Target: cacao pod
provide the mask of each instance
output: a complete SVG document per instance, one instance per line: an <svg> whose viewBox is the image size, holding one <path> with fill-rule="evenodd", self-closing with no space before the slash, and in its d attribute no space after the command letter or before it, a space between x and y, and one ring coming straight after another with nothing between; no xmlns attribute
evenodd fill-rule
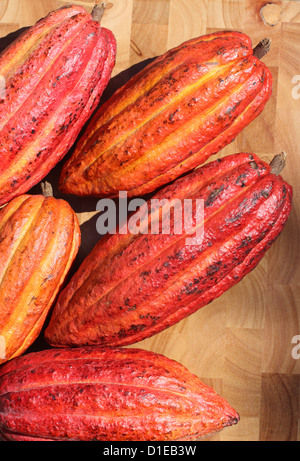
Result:
<svg viewBox="0 0 300 461"><path fill-rule="evenodd" d="M51 349L28 354L13 360L0 368L0 432L5 439L21 441L40 440L65 440L140 441L192 439L207 435L238 422L239 416L231 406L211 388L205 385L182 365L162 355L140 349L83 347L72 349Z"/></svg>
<svg viewBox="0 0 300 461"><path fill-rule="evenodd" d="M273 173L270 165L258 158L255 154L237 153L211 162L178 179L158 192L143 205L115 234L107 234L99 241L60 294L45 332L46 339L53 346L92 345L119 346L131 344L164 330L213 300L239 281L256 266L272 243L281 232L291 210L292 188L278 175ZM192 206L191 234L189 227L182 224L182 213L170 212L170 204L179 201L182 211L188 198ZM137 214L141 224L131 231L130 222L134 221ZM198 212L197 199L203 206L202 217ZM192 242L186 238L193 238Z"/></svg>
<svg viewBox="0 0 300 461"><path fill-rule="evenodd" d="M0 331L1 345L0 364L22 353L34 342L41 330L48 312L53 303L64 281L78 250L80 242L80 230L76 215L66 201L40 195L21 195L13 199L0 210L0 303L1 307L0 322Z"/></svg>
<svg viewBox="0 0 300 461"><path fill-rule="evenodd" d="M198 166L234 139L263 109L271 94L272 78L270 71L253 53L250 38L241 32L222 31L190 40L160 56L122 87L97 111L79 140L74 152L64 165L60 179L60 187L63 192L83 196L116 196L120 190L127 191L129 197L149 193Z"/></svg>
<svg viewBox="0 0 300 461"><path fill-rule="evenodd" d="M1 107L0 120L0 206L16 196L26 192L43 178L67 152L74 142L84 124L95 109L108 82L115 60L116 47L114 35L108 30L102 27L81 6L69 6L56 10L27 30L0 55L0 73L6 85L0 96Z"/></svg>

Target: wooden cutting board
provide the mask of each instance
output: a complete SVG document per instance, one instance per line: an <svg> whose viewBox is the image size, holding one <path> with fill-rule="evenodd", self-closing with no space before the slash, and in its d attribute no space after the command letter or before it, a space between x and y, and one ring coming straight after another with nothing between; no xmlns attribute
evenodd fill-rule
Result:
<svg viewBox="0 0 300 461"><path fill-rule="evenodd" d="M263 60L271 69L274 79L273 95L262 114L222 151L219 156L240 151L254 152L269 162L274 155L284 150L287 154L287 165L282 175L294 188L293 209L285 229L256 269L236 286L209 305L167 330L135 345L163 354L180 362L223 396L240 414L240 422L236 426L225 429L209 440L244 441L300 441L300 250L300 202L300 58L300 3L295 1L276 1L269 17L276 24L271 26L263 22L260 11L266 2L250 0L113 0L107 3L102 25L111 29L116 36L118 47L117 60L112 79L103 99L113 92L145 59L154 57L190 38L217 30L233 29L245 32L251 37L254 45L266 36L272 39L271 51ZM29 26L52 10L71 2L56 0L0 0L0 36L3 37L21 28ZM96 229L96 199L74 199L70 202L79 216L83 242L76 262L77 267L99 238ZM48 175L55 187L61 164ZM40 338L29 351L45 347ZM90 12L94 2L74 2L85 5Z"/></svg>

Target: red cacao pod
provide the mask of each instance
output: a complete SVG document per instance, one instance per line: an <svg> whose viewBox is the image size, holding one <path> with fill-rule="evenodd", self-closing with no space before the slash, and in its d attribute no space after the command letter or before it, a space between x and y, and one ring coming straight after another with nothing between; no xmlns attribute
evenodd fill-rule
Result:
<svg viewBox="0 0 300 461"><path fill-rule="evenodd" d="M86 345L99 344L107 346L118 346L131 344L164 330L213 300L239 281L257 265L271 244L281 232L291 210L292 188L280 176L273 173L270 165L259 159L255 154L238 153L211 162L176 180L170 185L162 189L144 204L138 212L138 216L145 216L137 233L121 229L115 234L103 236L59 296L45 333L48 343L57 346ZM204 231L199 233L200 239L189 245L186 240L190 231L184 226L180 227L182 216L173 213L170 220L170 231L163 233L161 227L168 215L170 201L179 200L181 204L186 199L192 200L193 227L197 234L197 228ZM203 218L197 219L197 199L204 205ZM153 233L152 226L156 224L160 225L158 233ZM153 208L151 204L162 204L166 200L168 205Z"/></svg>
<svg viewBox="0 0 300 461"><path fill-rule="evenodd" d="M0 121L0 206L16 196L26 192L43 178L69 150L83 126L95 109L108 82L115 60L116 47L114 35L108 30L102 27L81 6L69 6L56 10L27 30L0 55L0 73L6 84L0 97L1 106Z"/></svg>
<svg viewBox="0 0 300 461"><path fill-rule="evenodd" d="M190 40L160 56L115 93L97 112L80 139L72 156L64 165L60 179L60 187L63 192L84 196L116 196L120 190L127 191L129 196L140 195L151 192L203 163L211 155L216 153L235 138L263 109L271 94L272 76L267 67L254 55L250 38L241 32L222 31Z"/></svg>
<svg viewBox="0 0 300 461"><path fill-rule="evenodd" d="M205 385L182 365L162 355L140 349L83 347L72 349L52 349L25 355L5 364L0 370L0 432L5 439L21 441L34 440L70 440L143 441L193 439L213 433L238 422L239 416L229 404L212 389Z"/></svg>
<svg viewBox="0 0 300 461"><path fill-rule="evenodd" d="M40 195L22 195L15 198L0 210L0 303L1 307L0 324L1 350L0 361L1 364L22 353L34 342L41 330L48 312L53 303L64 281L78 250L80 242L80 230L76 215L66 201Z"/></svg>

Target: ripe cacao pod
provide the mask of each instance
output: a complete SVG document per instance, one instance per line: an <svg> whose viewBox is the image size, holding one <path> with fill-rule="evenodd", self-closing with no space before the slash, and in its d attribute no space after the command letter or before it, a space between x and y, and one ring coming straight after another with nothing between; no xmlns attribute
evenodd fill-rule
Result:
<svg viewBox="0 0 300 461"><path fill-rule="evenodd" d="M0 329L1 345L0 364L22 353L34 342L41 330L48 312L53 303L64 281L78 250L80 242L80 230L76 215L68 203L63 200L39 195L21 195L13 199L0 210Z"/></svg>
<svg viewBox="0 0 300 461"><path fill-rule="evenodd" d="M114 234L107 234L99 241L59 296L45 332L48 343L57 346L92 345L119 346L131 344L157 333L181 320L216 298L239 281L256 266L272 243L281 232L291 210L292 188L278 175L273 173L270 165L258 158L255 154L237 153L211 162L178 179L158 192L143 205L138 212L129 217L127 228L122 227ZM182 211L188 198L192 203L191 226L182 225L182 215L169 211L172 201L179 201ZM137 215L142 224L130 232L130 224ZM203 216L197 212L197 199L203 206ZM196 239L189 243L186 237ZM195 236L191 237L193 228Z"/></svg>
<svg viewBox="0 0 300 461"><path fill-rule="evenodd" d="M250 38L241 32L222 31L190 40L160 56L122 87L97 111L79 140L74 152L64 165L60 179L60 187L63 192L83 196L116 196L120 190L127 191L129 197L151 192L203 163L210 156L232 141L263 109L271 94L272 76L268 68L254 55Z"/></svg>
<svg viewBox="0 0 300 461"><path fill-rule="evenodd" d="M69 6L56 10L27 30L0 55L0 73L6 85L0 96L1 109L0 118L0 206L16 196L26 192L43 178L67 152L74 142L84 124L94 111L107 84L115 61L116 46L113 34L108 30L102 27L81 6Z"/></svg>
<svg viewBox="0 0 300 461"><path fill-rule="evenodd" d="M239 421L239 415L230 405L211 388L202 383L197 376L191 373L181 364L162 355L140 349L84 347L71 349L51 349L28 354L13 360L0 368L0 433L5 439L21 441L40 440L63 440L142 441L193 439L208 435L225 427L235 424Z"/></svg>

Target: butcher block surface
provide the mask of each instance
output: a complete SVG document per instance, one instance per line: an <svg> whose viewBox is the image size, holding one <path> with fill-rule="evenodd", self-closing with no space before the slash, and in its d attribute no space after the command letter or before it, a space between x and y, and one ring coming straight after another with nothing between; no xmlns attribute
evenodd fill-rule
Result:
<svg viewBox="0 0 300 461"><path fill-rule="evenodd" d="M111 81L103 96L102 102L144 65L144 61L154 57L190 38L219 30L238 30L250 35L254 46L265 37L271 38L271 49L263 59L270 69L274 80L273 93L262 114L253 122L229 145L213 158L237 152L254 152L264 160L270 161L276 153L283 151L287 153L287 163L282 175L293 187L294 195L292 212L284 230L258 266L237 285L207 306L165 331L133 345L165 355L180 362L207 384L211 386L230 403L240 415L240 422L235 426L227 428L207 440L216 441L300 441L300 226L300 78L300 1L275 1L264 22L260 11L267 2L250 0L113 0L106 2L102 25L112 30L117 40L117 60ZM52 10L70 3L84 5L88 11L92 10L93 2L66 2L58 0L0 0L0 49L8 45L20 29L31 25ZM66 197L78 216L81 225L82 244L74 267L74 271L99 239L96 227L98 198ZM53 184L54 196L66 198L58 191L57 182L63 161L45 178ZM48 347L41 335L28 352ZM37 185L30 193L40 193Z"/></svg>

